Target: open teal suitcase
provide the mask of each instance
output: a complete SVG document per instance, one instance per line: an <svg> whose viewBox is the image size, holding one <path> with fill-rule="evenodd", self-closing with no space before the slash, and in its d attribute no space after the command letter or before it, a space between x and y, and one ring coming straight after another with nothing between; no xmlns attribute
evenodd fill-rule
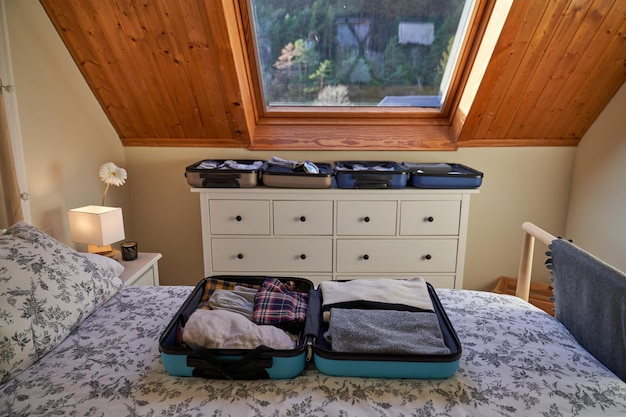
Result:
<svg viewBox="0 0 626 417"><path fill-rule="evenodd" d="M193 349L178 342L177 335L190 316L209 295L211 290L207 288L207 282L215 279L232 282L238 284L261 285L267 276L212 276L200 281L172 319L160 337L159 344L163 365L167 372L176 376L195 376L213 379L232 379L236 380L251 379L285 379L292 378L302 373L307 362L308 340L303 330L299 336L295 348L288 350L275 350L263 347L251 350L225 349ZM293 281L298 291L308 293L314 288L313 283L307 279L292 277L276 277L283 281Z"/></svg>
<svg viewBox="0 0 626 417"><path fill-rule="evenodd" d="M324 339L323 335L328 329L328 324L321 319L321 301L322 295L319 289L312 291L309 297L309 314L317 319L307 319L309 325L307 329L313 348L313 358L315 366L322 373L334 376L423 379L441 379L451 377L458 369L462 352L461 345L452 324L447 316L433 287L427 283L427 287L436 313L445 343L450 350L450 354L438 355L394 354L345 353L333 351Z"/></svg>
<svg viewBox="0 0 626 417"><path fill-rule="evenodd" d="M444 338L445 343L450 350L450 354L443 355L375 354L333 352L322 336L328 329L328 325L322 321L322 290L315 289L312 282L303 278L287 277L276 277L283 281L295 281L298 291L309 292L306 322L294 349L286 350L275 350L262 347L253 350L195 349L179 344L177 336L189 317L207 296L207 281L213 279L249 284L260 285L266 277L260 276L213 276L200 281L172 319L160 337L159 344L163 365L167 372L176 376L194 376L215 379L287 379L299 376L307 367L313 366L326 375L389 378L447 378L453 375L458 368L462 352L460 342L431 284L427 285Z"/></svg>

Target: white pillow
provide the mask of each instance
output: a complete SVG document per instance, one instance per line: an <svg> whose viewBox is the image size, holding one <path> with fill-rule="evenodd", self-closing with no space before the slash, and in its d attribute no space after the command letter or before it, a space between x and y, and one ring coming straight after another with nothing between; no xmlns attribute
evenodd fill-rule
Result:
<svg viewBox="0 0 626 417"><path fill-rule="evenodd" d="M118 277L122 274L124 270L124 266L118 261L114 259L104 256L98 254L90 253L79 253L83 256L95 264L99 268L111 271L114 275Z"/></svg>
<svg viewBox="0 0 626 417"><path fill-rule="evenodd" d="M118 292L124 284L110 268L103 268L93 261L28 224L21 222L9 228L0 238L0 384L5 383L50 351L59 343L79 324L95 310Z"/></svg>

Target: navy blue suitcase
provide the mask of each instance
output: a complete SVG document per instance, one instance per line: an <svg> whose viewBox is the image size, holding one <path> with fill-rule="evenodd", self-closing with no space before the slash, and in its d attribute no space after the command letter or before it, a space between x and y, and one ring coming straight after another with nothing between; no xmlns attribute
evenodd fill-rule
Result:
<svg viewBox="0 0 626 417"><path fill-rule="evenodd" d="M389 161L337 161L334 163L335 169L335 179L339 188L352 189L393 189L406 187L409 176L409 170L405 165L397 162Z"/></svg>
<svg viewBox="0 0 626 417"><path fill-rule="evenodd" d="M409 184L413 187L417 188L440 189L474 189L481 186L483 178L483 173L467 166L455 163L422 163L402 162L409 168L410 172Z"/></svg>

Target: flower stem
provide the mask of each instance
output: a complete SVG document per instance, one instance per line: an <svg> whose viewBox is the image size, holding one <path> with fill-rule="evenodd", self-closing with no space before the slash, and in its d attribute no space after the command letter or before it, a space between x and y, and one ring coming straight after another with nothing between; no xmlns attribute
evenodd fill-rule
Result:
<svg viewBox="0 0 626 417"><path fill-rule="evenodd" d="M106 186L103 194L101 206L104 206L105 200L108 190L110 186L110 184L106 184Z"/></svg>

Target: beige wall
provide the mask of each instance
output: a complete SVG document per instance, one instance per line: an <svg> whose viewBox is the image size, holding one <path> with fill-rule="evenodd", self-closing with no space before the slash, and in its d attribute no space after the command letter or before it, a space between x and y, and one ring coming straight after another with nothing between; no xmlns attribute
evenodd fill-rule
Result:
<svg viewBox="0 0 626 417"><path fill-rule="evenodd" d="M67 210L89 204L100 204L104 187L98 176L98 170L101 164L110 161L125 166L124 150L113 128L94 97L38 1L5 0L9 38L23 143L23 148L32 215L32 222L65 243L71 244L67 227ZM123 188L109 191L106 205L121 206L126 213L127 190Z"/></svg>
<svg viewBox="0 0 626 417"><path fill-rule="evenodd" d="M465 272L465 287L472 289L492 289L500 275L514 276L517 272L522 238L520 224L528 219L556 234L563 234L570 196L571 177L577 148L470 148L452 152L369 152L265 153L234 149L122 147L114 131L96 102L39 4L36 0L6 0L12 54L33 214L33 225L51 230L56 237L70 244L65 212L70 208L86 204L99 204L103 184L98 180L97 171L101 163L112 161L126 168L129 175L126 185L111 192L110 205L117 204L123 206L128 238L139 241L140 250L161 252L160 271L162 284L194 284L203 277L199 205L198 196L190 192L184 176L185 166L205 158L268 158L275 154L286 158L325 161L348 159L376 159L456 162L466 164L484 172L484 181L479 194L471 196L469 232ZM536 256L536 278L546 281L548 273L541 266L543 258Z"/></svg>
<svg viewBox="0 0 626 417"><path fill-rule="evenodd" d="M574 179L565 236L578 245L622 271L626 271L626 189L624 169L626 163L626 83L622 87L589 130L579 145L575 164Z"/></svg>
<svg viewBox="0 0 626 417"><path fill-rule="evenodd" d="M303 160L305 156L317 161L328 161L346 159L369 159L460 162L483 171L484 180L479 193L471 196L468 244L465 272L465 288L492 289L499 275L517 275L522 236L520 226L526 219L542 225L555 233L561 233L564 229L575 148L492 148L488 149L462 149L457 152L386 152L382 153L350 152L297 153L281 152L279 156ZM159 251L165 254L160 267L163 283L195 283L202 275L202 263L199 196L190 192L184 176L185 167L204 158L268 158L274 154L231 149L142 148L126 148L127 165L133 170L133 181L127 182L130 189L134 236L145 250ZM545 281L548 275L539 265L537 278ZM544 261L537 256L537 265Z"/></svg>

